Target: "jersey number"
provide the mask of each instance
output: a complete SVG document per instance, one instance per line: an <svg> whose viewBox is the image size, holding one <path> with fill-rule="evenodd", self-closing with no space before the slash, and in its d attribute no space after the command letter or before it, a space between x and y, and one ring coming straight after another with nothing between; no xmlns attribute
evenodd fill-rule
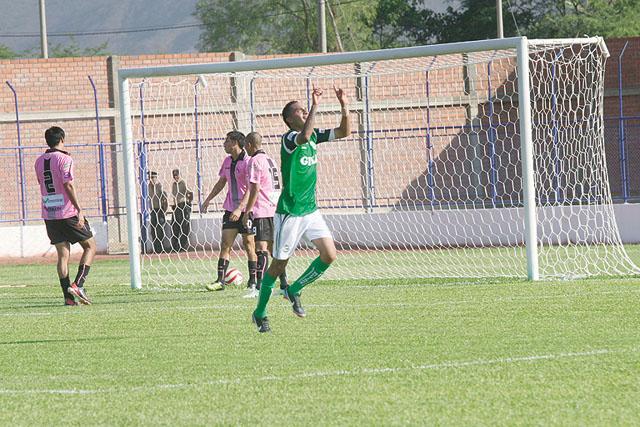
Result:
<svg viewBox="0 0 640 427"><path fill-rule="evenodd" d="M47 193L52 194L50 193L55 193L55 189L53 181L53 178L50 165L50 159L48 159L44 160L43 182L44 182Z"/></svg>
<svg viewBox="0 0 640 427"><path fill-rule="evenodd" d="M268 159L269 167L269 171L271 175L273 187L274 190L280 190L281 188L280 183L280 179L278 169L271 159Z"/></svg>

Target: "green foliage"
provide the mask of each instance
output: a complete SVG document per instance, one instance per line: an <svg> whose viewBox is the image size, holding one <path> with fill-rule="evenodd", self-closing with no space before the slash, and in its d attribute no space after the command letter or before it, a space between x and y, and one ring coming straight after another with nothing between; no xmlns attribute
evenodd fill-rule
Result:
<svg viewBox="0 0 640 427"><path fill-rule="evenodd" d="M249 54L282 53L301 53L318 51L317 0L293 0L289 1L269 0L198 0L195 15L206 25L200 40L200 49L204 51L229 51L238 50ZM343 50L365 49L369 47L370 31L366 24L374 12L377 1L350 2L342 4L338 1L328 2L327 15L327 44L329 52L338 50L338 39L342 40ZM334 30L331 20L331 13L334 17L338 35Z"/></svg>
<svg viewBox="0 0 640 427"><path fill-rule="evenodd" d="M371 29L371 44L377 48L388 48L401 46L416 38L406 32L411 30L416 31L420 26L413 24L423 19L423 13L432 13L430 10L418 11L405 0L380 0L378 3L374 13L367 22Z"/></svg>
<svg viewBox="0 0 640 427"><path fill-rule="evenodd" d="M503 2L503 19L504 33L505 37L521 35L539 38L568 37L580 37L584 35L598 35L606 37L619 37L640 35L640 0L514 0L510 2ZM369 22L373 28L373 37L380 47L391 47L409 45L452 42L493 38L497 37L495 0L462 0L457 10L450 7L444 13L437 13L424 7L424 1L416 0L379 0L374 18Z"/></svg>
<svg viewBox="0 0 640 427"><path fill-rule="evenodd" d="M539 2L547 13L536 13L536 19L526 33L532 37L580 37L584 35L598 35L606 37L624 37L640 35L640 0L620 0L616 1L598 0L582 1L578 0L568 1L553 1L548 0Z"/></svg>
<svg viewBox="0 0 640 427"><path fill-rule="evenodd" d="M81 48L73 41L69 44L57 44L49 47L48 54L50 58L75 57L104 56L111 55L107 50L106 51L108 43L106 42L95 47ZM15 57L28 58L37 58L41 57L41 53L40 49L32 48L15 55Z"/></svg>
<svg viewBox="0 0 640 427"><path fill-rule="evenodd" d="M496 38L496 0L460 0L456 9L450 7L444 12L436 12L427 8L425 0L388 0L354 1L328 0L327 5L327 42L329 51L339 50L340 39L344 50L359 50ZM317 0L292 0L288 2L277 0L199 0L196 7L196 16L206 25L200 41L201 49L207 51L223 51L238 50L248 53L300 53L317 51ZM640 35L640 0L514 0L503 3L504 36L524 35L539 38L584 36L584 34L616 37Z"/></svg>
<svg viewBox="0 0 640 427"><path fill-rule="evenodd" d="M0 59L7 59L14 58L18 55L13 51L8 47L6 45L0 44Z"/></svg>
<svg viewBox="0 0 640 427"><path fill-rule="evenodd" d="M70 43L65 45L63 44L57 44L50 48L49 57L76 57L99 56L108 56L109 52L106 50L109 42L105 42L95 47L81 48L78 45L72 38Z"/></svg>
<svg viewBox="0 0 640 427"><path fill-rule="evenodd" d="M372 23L374 30L374 37L379 43L381 48L422 44L439 43L495 38L497 33L495 0L462 0L457 10L449 6L445 12L436 12L424 7L424 1L416 0L381 0L378 4L375 17ZM519 25L526 27L532 20L532 1L525 0L513 7L513 12ZM507 6L503 4L503 18L504 32L506 36L517 34L516 26Z"/></svg>

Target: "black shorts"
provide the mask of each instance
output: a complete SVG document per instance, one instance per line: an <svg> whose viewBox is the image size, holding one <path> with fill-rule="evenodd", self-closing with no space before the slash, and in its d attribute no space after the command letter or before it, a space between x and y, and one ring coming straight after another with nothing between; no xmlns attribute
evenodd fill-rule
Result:
<svg viewBox="0 0 640 427"><path fill-rule="evenodd" d="M89 223L85 218L85 223L82 229L77 228L78 216L57 220L44 220L46 227L47 233L52 245L59 243L66 242L73 244L93 237L93 235Z"/></svg>
<svg viewBox="0 0 640 427"><path fill-rule="evenodd" d="M252 226L256 241L273 241L274 237L274 224L273 217L268 217L266 218L257 218L253 219Z"/></svg>
<svg viewBox="0 0 640 427"><path fill-rule="evenodd" d="M226 210L223 217L222 226L222 230L229 229L236 229L239 233L244 234L253 234L252 230L247 229L244 224L244 219L245 213L243 212L240 217L238 221L231 221L230 218L232 212Z"/></svg>

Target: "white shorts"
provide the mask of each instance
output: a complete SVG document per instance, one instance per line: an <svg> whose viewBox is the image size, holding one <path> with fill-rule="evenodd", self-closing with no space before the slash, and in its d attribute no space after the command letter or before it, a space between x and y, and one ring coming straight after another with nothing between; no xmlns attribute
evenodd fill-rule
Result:
<svg viewBox="0 0 640 427"><path fill-rule="evenodd" d="M332 235L324 219L319 211L314 212L303 216L294 216L287 214L282 214L276 213L274 217L275 237L273 247L273 258L280 260L287 260L292 256L302 238L309 242L321 238L332 238Z"/></svg>

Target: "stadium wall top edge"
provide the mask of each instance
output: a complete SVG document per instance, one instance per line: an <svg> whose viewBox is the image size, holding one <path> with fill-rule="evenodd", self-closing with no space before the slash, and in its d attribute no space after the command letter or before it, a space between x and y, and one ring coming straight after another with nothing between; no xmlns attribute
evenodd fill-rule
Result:
<svg viewBox="0 0 640 427"><path fill-rule="evenodd" d="M426 56L432 56L493 50L517 49L522 41L526 41L529 45L542 44L592 43L596 42L602 45L604 53L608 56L608 51L601 37L570 39L541 39L529 40L525 37L512 37L508 38L471 41L411 47L339 53L283 58L215 63L187 64L138 68L123 68L118 71L119 79L172 76L181 75L193 75L289 68L298 68L364 62L370 62Z"/></svg>

